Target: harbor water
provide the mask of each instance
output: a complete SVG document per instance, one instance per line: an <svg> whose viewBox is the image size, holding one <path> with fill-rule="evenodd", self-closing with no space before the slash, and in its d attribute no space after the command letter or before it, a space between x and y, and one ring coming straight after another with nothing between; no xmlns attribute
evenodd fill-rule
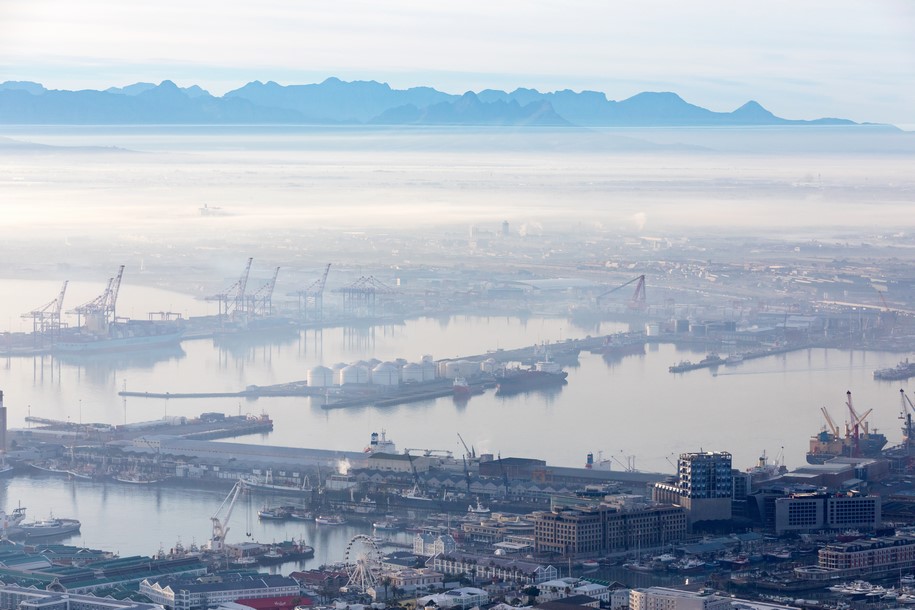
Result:
<svg viewBox="0 0 915 610"><path fill-rule="evenodd" d="M650 345L644 354L609 360L583 351L577 365L568 367L568 386L501 398L491 390L458 403L451 397L380 408L370 406L327 410L313 398L209 399L121 399L119 390L162 392L234 392L252 384L265 385L304 379L310 367L367 359L418 361L425 353L440 359L626 330L625 324L607 323L592 329L577 328L564 318L457 316L409 320L402 324L367 328L300 332L282 341L195 339L169 350L68 360L51 357L2 357L0 376L11 427L27 427L26 416L115 424L159 419L167 415L195 416L206 411L268 413L275 423L274 432L233 439L238 442L360 451L372 432L384 430L399 448L443 449L462 454L458 433L479 452L545 459L551 465L582 466L588 451L614 469L627 468L672 473L679 452L705 450L730 451L736 468L750 467L764 450L773 458L782 452L788 468L803 465L809 438L823 427L821 407L826 406L837 421L845 420L845 391L851 390L858 412L874 409L868 421L894 443L899 442L899 387L910 388L912 381L882 382L873 380L873 369L895 365L901 354L825 349L810 349L744 362L737 366L670 374L667 367L683 359L700 360L702 348L682 349L670 344ZM184 545L208 539L210 520L226 491L67 480L31 474L0 481L0 507L9 511L21 503L33 520L53 515L81 519L82 533L70 541L129 555L167 550L180 539ZM370 526L324 527L306 524L248 522L257 507L239 508L228 541L241 541L248 536L264 543L299 536L317 549L309 565L342 560L347 540ZM204 312L207 306L184 295L155 290L144 305L151 309ZM0 287L8 295L37 293L32 282L6 279ZM9 318L34 306L33 299L5 304ZM124 298L138 288L123 286Z"/></svg>

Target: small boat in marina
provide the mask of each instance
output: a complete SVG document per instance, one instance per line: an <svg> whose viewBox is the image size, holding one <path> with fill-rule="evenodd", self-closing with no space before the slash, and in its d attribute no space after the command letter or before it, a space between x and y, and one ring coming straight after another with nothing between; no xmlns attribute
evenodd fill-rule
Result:
<svg viewBox="0 0 915 610"><path fill-rule="evenodd" d="M258 511L258 518L262 520L284 520L290 518L292 513L292 508L283 506L279 507L268 507L266 506Z"/></svg>
<svg viewBox="0 0 915 610"><path fill-rule="evenodd" d="M320 515L315 517L315 523L323 525L342 525L346 523L345 519L338 515Z"/></svg>

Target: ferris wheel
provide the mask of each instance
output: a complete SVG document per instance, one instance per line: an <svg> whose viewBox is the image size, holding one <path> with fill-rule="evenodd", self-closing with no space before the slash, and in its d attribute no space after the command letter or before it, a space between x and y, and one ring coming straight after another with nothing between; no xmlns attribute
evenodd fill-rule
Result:
<svg viewBox="0 0 915 610"><path fill-rule="evenodd" d="M347 545L345 552L344 562L349 578L345 588L365 593L376 584L377 576L380 571L381 561L381 553L374 541L368 536L359 533L351 539Z"/></svg>

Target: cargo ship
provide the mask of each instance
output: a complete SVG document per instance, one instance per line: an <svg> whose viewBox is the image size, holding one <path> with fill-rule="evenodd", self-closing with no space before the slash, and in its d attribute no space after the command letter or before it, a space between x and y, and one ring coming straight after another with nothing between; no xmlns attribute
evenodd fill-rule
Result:
<svg viewBox="0 0 915 610"><path fill-rule="evenodd" d="M904 380L915 376L915 363L910 362L908 358L902 361L894 367L875 370L872 377L876 380L894 381L897 380Z"/></svg>
<svg viewBox="0 0 915 610"><path fill-rule="evenodd" d="M179 345L182 335L181 329L176 324L141 321L129 321L110 325L107 333L101 334L80 331L63 335L54 346L54 351L59 354L82 355L132 351Z"/></svg>
<svg viewBox="0 0 915 610"><path fill-rule="evenodd" d="M887 437L876 430L871 430L866 419L871 411L869 410L860 416L852 405L851 392L847 392L847 399L846 406L849 412L849 419L844 426L844 434L834 422L825 407L820 408L827 422L822 431L810 439L809 450L806 457L808 464L822 464L828 460L837 457L877 457L887 443Z"/></svg>
<svg viewBox="0 0 915 610"><path fill-rule="evenodd" d="M496 377L497 388L496 395L508 395L535 389L553 387L559 387L567 384L567 372L561 371L558 364L548 361L538 362L532 369L521 369L507 370L500 376Z"/></svg>

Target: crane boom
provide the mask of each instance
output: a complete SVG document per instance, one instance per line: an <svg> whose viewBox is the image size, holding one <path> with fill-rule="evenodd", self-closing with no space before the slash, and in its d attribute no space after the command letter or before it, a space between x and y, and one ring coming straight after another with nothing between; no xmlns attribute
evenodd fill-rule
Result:
<svg viewBox="0 0 915 610"><path fill-rule="evenodd" d="M235 505L238 498L245 489L245 485L243 480L239 479L235 484L220 506L211 518L212 528L212 534L208 546L209 550L218 552L225 550L225 539L229 529L228 524L232 514ZM225 507L225 516L220 520L220 515Z"/></svg>
<svg viewBox="0 0 915 610"><path fill-rule="evenodd" d="M475 454L475 450L469 447L468 446L462 437L460 433L457 433L459 439L464 447L466 452L466 456L472 459L476 457Z"/></svg>
<svg viewBox="0 0 915 610"><path fill-rule="evenodd" d="M826 407L821 407L821 411L834 438L839 438L840 433L838 428L835 424L827 410Z"/></svg>
<svg viewBox="0 0 915 610"><path fill-rule="evenodd" d="M599 306L601 299L626 287L634 283L637 283L635 291L629 304L631 308L635 308L644 309L646 300L645 283L645 274L632 278L632 279L620 285L606 291L597 296L595 300Z"/></svg>

